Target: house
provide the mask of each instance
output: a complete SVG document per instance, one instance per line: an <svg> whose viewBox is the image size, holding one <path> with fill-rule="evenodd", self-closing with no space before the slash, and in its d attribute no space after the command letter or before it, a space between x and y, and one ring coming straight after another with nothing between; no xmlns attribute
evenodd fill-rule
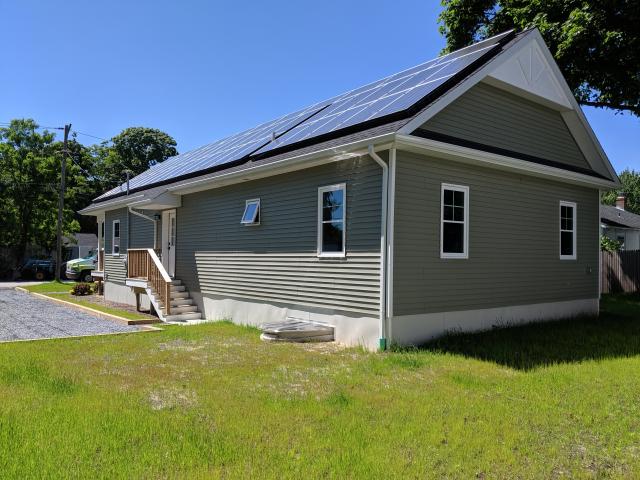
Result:
<svg viewBox="0 0 640 480"><path fill-rule="evenodd" d="M96 251L98 247L98 239L96 233L78 233L69 237L63 237L63 245L67 250L67 254L63 257L69 260L82 258Z"/></svg>
<svg viewBox="0 0 640 480"><path fill-rule="evenodd" d="M640 249L640 215L629 212L625 210L625 205L626 199L624 195L619 195L616 200L616 206L601 205L600 210L602 234L613 240L617 241L621 244L621 248L625 250L636 250Z"/></svg>
<svg viewBox="0 0 640 480"><path fill-rule="evenodd" d="M337 342L383 348L390 342L414 345L450 330L476 330L507 322L522 322L598 313L599 233L599 191L619 187L618 178L536 29L502 34L241 133L169 159L99 197L80 213L99 217L104 258L105 297L133 303L136 296L148 297L164 321L230 320L244 325L289 319L332 324Z"/></svg>

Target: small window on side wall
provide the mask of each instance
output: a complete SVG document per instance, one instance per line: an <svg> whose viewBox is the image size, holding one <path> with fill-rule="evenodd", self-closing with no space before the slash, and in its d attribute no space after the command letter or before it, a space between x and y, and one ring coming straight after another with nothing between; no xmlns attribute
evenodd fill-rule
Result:
<svg viewBox="0 0 640 480"><path fill-rule="evenodd" d="M441 191L441 258L462 259L468 259L468 238L469 216L469 188L465 186L442 184Z"/></svg>
<svg viewBox="0 0 640 480"><path fill-rule="evenodd" d="M318 188L318 255L324 257L341 257L345 256L346 233L345 229L346 209L346 184L331 185Z"/></svg>
<svg viewBox="0 0 640 480"><path fill-rule="evenodd" d="M119 255L120 251L119 249L120 245L120 220L114 220L112 226L113 224L112 237L112 254Z"/></svg>
<svg viewBox="0 0 640 480"><path fill-rule="evenodd" d="M252 225L260 225L260 199L253 199L246 201L245 209L241 220L241 224L249 226Z"/></svg>
<svg viewBox="0 0 640 480"><path fill-rule="evenodd" d="M572 202L560 201L560 260L575 260L577 256L576 234L577 228L577 205Z"/></svg>

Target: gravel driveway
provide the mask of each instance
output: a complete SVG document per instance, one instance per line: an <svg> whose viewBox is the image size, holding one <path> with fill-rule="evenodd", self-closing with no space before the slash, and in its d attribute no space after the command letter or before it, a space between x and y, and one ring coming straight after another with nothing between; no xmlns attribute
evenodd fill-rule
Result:
<svg viewBox="0 0 640 480"><path fill-rule="evenodd" d="M138 331L141 327L122 325L89 314L12 289L0 289L0 342L19 340L51 338L59 338L73 336L85 336L101 334Z"/></svg>

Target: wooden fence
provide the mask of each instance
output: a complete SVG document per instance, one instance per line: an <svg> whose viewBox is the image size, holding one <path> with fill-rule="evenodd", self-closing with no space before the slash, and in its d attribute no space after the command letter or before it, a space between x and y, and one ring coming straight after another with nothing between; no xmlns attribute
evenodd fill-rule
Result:
<svg viewBox="0 0 640 480"><path fill-rule="evenodd" d="M602 252L601 261L601 293L637 292L640 291L640 250L632 250L630 251L608 252Z"/></svg>

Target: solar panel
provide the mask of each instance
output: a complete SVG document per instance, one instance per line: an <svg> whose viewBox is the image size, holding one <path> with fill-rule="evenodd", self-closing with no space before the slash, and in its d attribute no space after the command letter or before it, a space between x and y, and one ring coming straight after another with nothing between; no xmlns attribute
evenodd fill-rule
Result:
<svg viewBox="0 0 640 480"><path fill-rule="evenodd" d="M493 44L468 52L463 52L459 55L452 54L435 59L413 68L388 77L329 100L330 105L321 112L258 150L256 154L263 153L374 119L402 111L410 107L497 45Z"/></svg>
<svg viewBox="0 0 640 480"><path fill-rule="evenodd" d="M454 76L497 47L500 41L512 32L506 32L492 38L395 74L307 108L191 151L168 159L130 180L129 186L131 190L160 183L234 162L256 155L264 154L279 148L291 145L406 110L434 91ZM124 184L109 191L96 199L101 199L121 193L127 188Z"/></svg>
<svg viewBox="0 0 640 480"><path fill-rule="evenodd" d="M317 113L327 106L328 102L322 102L296 112L284 116L256 127L185 153L170 158L161 163L155 165L148 170L130 180L129 185L130 190L160 182L233 162L249 155L266 144ZM100 196L99 199L126 191L126 184L122 184Z"/></svg>

